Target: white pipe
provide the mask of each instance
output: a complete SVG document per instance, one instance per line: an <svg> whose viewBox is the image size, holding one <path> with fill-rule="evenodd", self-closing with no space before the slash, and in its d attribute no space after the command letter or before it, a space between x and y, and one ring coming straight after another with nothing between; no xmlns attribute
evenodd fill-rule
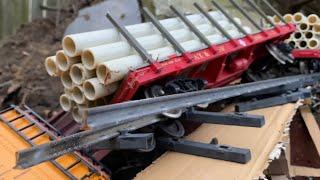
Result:
<svg viewBox="0 0 320 180"><path fill-rule="evenodd" d="M64 111L70 111L75 104L72 100L72 99L69 95L65 94L62 94L59 99L60 105Z"/></svg>
<svg viewBox="0 0 320 180"><path fill-rule="evenodd" d="M70 89L64 88L64 95L65 93L68 97L69 95L69 98L73 100L72 95L72 89Z"/></svg>
<svg viewBox="0 0 320 180"><path fill-rule="evenodd" d="M100 83L109 84L116 82L122 79L128 73L130 69L135 69L144 65L145 63L141 57L137 55L132 55L130 56L129 56L113 60L104 62L100 64L99 65L96 70L97 77ZM153 58L154 59L163 59L176 53L172 47L165 47L163 48L157 49L149 52ZM204 48L204 46L200 41L196 40L192 40L182 43L181 44L181 45L185 50L190 52ZM208 38L211 42L214 41L221 41L214 44L217 44L226 40L222 37L218 35L213 35L208 37Z"/></svg>
<svg viewBox="0 0 320 180"><path fill-rule="evenodd" d="M303 40L302 40L298 42L298 49L307 49L308 45L307 41Z"/></svg>
<svg viewBox="0 0 320 180"><path fill-rule="evenodd" d="M309 49L318 49L320 45L320 43L319 39L313 38L311 39L310 39L306 42L308 42L308 45L307 45Z"/></svg>
<svg viewBox="0 0 320 180"><path fill-rule="evenodd" d="M304 14L303 14L299 12L298 12L293 15L293 19L296 24L299 24L306 21L307 19Z"/></svg>
<svg viewBox="0 0 320 180"><path fill-rule="evenodd" d="M45 60L45 68L47 72L50 76L59 76L61 73L58 68L56 62L56 56L49 56L51 57L47 57Z"/></svg>
<svg viewBox="0 0 320 180"><path fill-rule="evenodd" d="M318 24L320 21L319 17L317 16L319 15L314 14L310 14L307 18L309 24L313 26L314 25Z"/></svg>
<svg viewBox="0 0 320 180"><path fill-rule="evenodd" d="M86 120L87 116L87 111L81 109L86 108L85 106L78 105L74 107L73 106L72 112L72 116L73 118L77 123L81 124Z"/></svg>
<svg viewBox="0 0 320 180"><path fill-rule="evenodd" d="M84 67L83 64L79 63L72 65L72 66L70 70L70 75L72 80L74 84L79 85L83 84L83 82L87 79L89 79L96 76L95 71L93 70L89 70Z"/></svg>
<svg viewBox="0 0 320 180"><path fill-rule="evenodd" d="M82 86L75 86L74 88L73 86L72 93L72 97L74 101L78 104L84 104L88 101L87 100L84 95L83 88Z"/></svg>
<svg viewBox="0 0 320 180"><path fill-rule="evenodd" d="M300 40L304 39L304 34L301 32L298 31L294 33L293 38L295 40Z"/></svg>
<svg viewBox="0 0 320 180"><path fill-rule="evenodd" d="M77 63L81 62L81 57L79 56L73 57L69 57L66 55L65 54L63 50L59 50L61 51L57 51L56 56L57 64L58 68L62 71L66 71L69 70L72 65Z"/></svg>
<svg viewBox="0 0 320 180"><path fill-rule="evenodd" d="M66 54L71 57L77 56L81 54L83 49L87 48L115 42L120 40L120 35L117 30L113 29L107 29L105 30L95 31L76 34L69 35L64 37L62 43L63 49ZM126 27L131 34L136 38L152 34L156 32L154 26L150 23L143 23L141 24L131 25ZM176 18L170 18L172 19L161 20L160 23L169 31L177 29L183 27L183 23ZM186 16L192 23L196 25L207 22L205 18L198 14L193 15ZM216 19L225 19L220 13L214 12L210 12L209 14Z"/></svg>
<svg viewBox="0 0 320 180"><path fill-rule="evenodd" d="M115 43L102 45L90 48L84 50L82 54L82 62L84 66L88 69L95 69L98 64L109 60L116 59L123 57L128 56L134 52L130 45L125 41L121 41ZM136 39L146 50L150 50L155 49L162 47L167 44L165 39L160 35L150 35L152 36L147 36ZM179 42L184 42L196 38L190 30L184 29L180 29L178 30L170 31L170 34ZM215 31L213 27L207 24L203 24L196 27L205 35L209 35L214 33Z"/></svg>
<svg viewBox="0 0 320 180"><path fill-rule="evenodd" d="M113 93L117 90L118 86L118 83L117 83L110 84L106 86L105 85L100 83L97 78L93 78L85 81L83 85L84 93L85 97L89 100L96 100L103 97L107 96Z"/></svg>
<svg viewBox="0 0 320 180"><path fill-rule="evenodd" d="M71 89L73 86L72 79L71 79L69 71L64 71L66 72L62 72L61 75L61 81L63 85L66 89Z"/></svg>
<svg viewBox="0 0 320 180"><path fill-rule="evenodd" d="M78 104L72 108L72 115L75 121L78 123L82 124L87 118L87 111L85 109L92 107L95 107L105 105L107 104L106 98L101 98L94 101L88 101L84 104Z"/></svg>
<svg viewBox="0 0 320 180"><path fill-rule="evenodd" d="M314 33L318 35L320 35L320 24L316 24L318 25L314 25L312 30L313 30Z"/></svg>
<svg viewBox="0 0 320 180"><path fill-rule="evenodd" d="M280 18L276 15L275 14L272 18L272 21L276 24L281 24L281 22Z"/></svg>
<svg viewBox="0 0 320 180"><path fill-rule="evenodd" d="M287 23L292 23L293 21L293 15L291 14L285 14L283 17Z"/></svg>
<svg viewBox="0 0 320 180"><path fill-rule="evenodd" d="M291 38L288 42L289 45L293 48L297 48L297 44L296 41L295 41L292 39Z"/></svg>
<svg viewBox="0 0 320 180"><path fill-rule="evenodd" d="M314 31L306 31L304 35L306 39L311 39L316 37L316 35L312 32Z"/></svg>
<svg viewBox="0 0 320 180"><path fill-rule="evenodd" d="M100 83L103 83L107 85L120 80L129 72L129 70L138 68L145 65L145 63L140 56L136 55L129 56L104 62L98 65L96 71L97 77ZM166 47L158 49L149 52L153 58L153 59L157 60L161 60L167 58L167 57L175 54L174 48L170 47ZM204 45L198 40L193 40L181 43L181 45L186 51L191 52L204 48ZM227 40L219 35L213 35L208 37L209 41L210 41L214 44L218 44ZM237 31L232 30L227 32L233 37L236 38L242 35Z"/></svg>
<svg viewBox="0 0 320 180"><path fill-rule="evenodd" d="M310 27L308 23L307 22L303 22L299 24L298 25L298 30L302 32L304 32L308 31Z"/></svg>

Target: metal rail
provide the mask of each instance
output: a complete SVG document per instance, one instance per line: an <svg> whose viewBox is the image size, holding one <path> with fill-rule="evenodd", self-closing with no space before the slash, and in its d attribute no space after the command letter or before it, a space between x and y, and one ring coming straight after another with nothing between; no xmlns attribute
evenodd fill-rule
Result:
<svg viewBox="0 0 320 180"><path fill-rule="evenodd" d="M289 90L303 87L310 79L312 77L320 78L319 74L313 75L305 75L281 78L233 86L197 91L188 93L178 94L154 98L139 100L104 106L89 109L88 114L88 126L94 129L100 127L111 127L118 124L130 122L145 116L160 114L168 111L190 107L200 104L216 102L223 99L240 96L244 94L269 90L275 88L281 89L286 88Z"/></svg>
<svg viewBox="0 0 320 180"><path fill-rule="evenodd" d="M197 27L193 24L192 23L188 18L186 18L180 10L172 6L170 6L171 9L188 27L200 40L201 42L205 44L209 47L212 45L210 41L208 40L204 34L199 31Z"/></svg>
<svg viewBox="0 0 320 180"><path fill-rule="evenodd" d="M85 148L90 148L99 143L104 142L120 135L121 130L128 132L164 120L156 116L164 112L176 109L180 109L194 106L198 104L216 102L225 99L240 96L244 94L249 94L255 92L260 92L267 91L271 89L281 89L294 90L309 85L314 85L320 81L320 74L315 74L311 75L304 75L281 78L257 82L227 87L206 90L167 96L128 102L89 109L89 125L94 129L79 133L63 138L58 141L53 141L49 143L23 150L18 152L17 157L17 167L26 168L40 163L46 161L50 160L67 153Z"/></svg>
<svg viewBox="0 0 320 180"><path fill-rule="evenodd" d="M210 2L227 18L241 33L245 35L249 35L243 27L237 22L225 11L223 7L220 6L217 2L213 1Z"/></svg>
<svg viewBox="0 0 320 180"><path fill-rule="evenodd" d="M150 54L149 55L145 48L143 48L139 42L132 36L128 30L119 23L108 13L107 12L106 16L113 25L113 26L117 28L118 30L128 42L138 53L142 58L142 59L146 61L150 64L153 64L154 62L154 61Z"/></svg>
<svg viewBox="0 0 320 180"><path fill-rule="evenodd" d="M160 32L170 43L174 48L174 49L178 51L179 53L184 54L186 53L186 50L181 46L179 42L177 42L175 38L169 33L167 29L165 29L161 23L156 19L148 9L144 7L142 12L149 18L152 23Z"/></svg>
<svg viewBox="0 0 320 180"><path fill-rule="evenodd" d="M231 35L226 31L225 30L213 17L212 19L212 16L203 9L199 4L195 2L194 5L200 12L201 13L207 18L209 22L221 32L228 40L232 40L233 39Z"/></svg>

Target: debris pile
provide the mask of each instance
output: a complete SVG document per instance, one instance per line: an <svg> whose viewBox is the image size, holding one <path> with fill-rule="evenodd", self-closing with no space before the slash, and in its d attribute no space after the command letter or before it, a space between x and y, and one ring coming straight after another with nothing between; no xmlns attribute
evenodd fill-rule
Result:
<svg viewBox="0 0 320 180"><path fill-rule="evenodd" d="M132 70L143 67L148 65L137 53L119 32L114 29L107 29L105 30L95 31L69 35L64 37L62 43L63 50L57 51L55 55L46 58L45 63L47 71L50 76L60 77L62 83L65 89L60 98L61 107L66 111L71 111L75 120L80 123L85 120L87 114L81 113L80 109L103 105L108 103L109 96L115 92L119 86L119 82ZM148 52L155 61L163 61L174 55L179 55L166 39L165 39L151 22L127 26L125 27L129 32ZM186 51L191 52L206 48L206 47L180 19L176 18L161 20L160 22ZM210 42L214 44L220 44L228 40L215 28L210 23L203 15L197 14L186 16L196 28L207 37ZM243 36L238 30L221 12L213 11L208 13L234 38L239 38ZM245 25L243 28L247 33L251 33L251 29ZM241 26L241 21L238 17L233 19Z"/></svg>

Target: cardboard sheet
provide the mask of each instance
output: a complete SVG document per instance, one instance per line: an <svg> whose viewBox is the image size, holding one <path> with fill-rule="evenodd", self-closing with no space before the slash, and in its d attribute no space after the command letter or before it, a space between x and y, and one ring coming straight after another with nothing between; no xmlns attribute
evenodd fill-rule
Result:
<svg viewBox="0 0 320 180"><path fill-rule="evenodd" d="M219 144L224 144L244 148L249 148L251 151L252 158L248 164L241 164L196 156L173 152L168 152L164 154L151 165L137 175L135 179L138 180L187 180L191 179L202 180L214 180L212 179L234 180L258 179L260 175L263 176L263 170L266 169L270 161L269 156L276 156L279 151L279 145L286 139L288 140L287 134L289 122L290 122L297 109L297 104L289 104L280 106L257 110L249 112L251 114L264 115L267 123L261 128L244 127L234 126L203 124L194 132L187 137L187 139L197 141L208 143L214 137L218 138Z"/></svg>

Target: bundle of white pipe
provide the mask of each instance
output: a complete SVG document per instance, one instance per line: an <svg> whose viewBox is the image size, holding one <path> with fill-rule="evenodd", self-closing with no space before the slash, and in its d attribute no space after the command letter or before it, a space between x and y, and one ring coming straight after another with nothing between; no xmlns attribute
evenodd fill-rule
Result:
<svg viewBox="0 0 320 180"><path fill-rule="evenodd" d="M316 49L320 48L319 44L320 38L320 18L315 14L311 14L307 17L300 12L298 13L293 14L295 15L289 14L284 15L284 18L286 22L291 22L295 23L297 27L297 31L292 34L289 39L288 38L285 42L291 45L292 47L300 49Z"/></svg>
<svg viewBox="0 0 320 180"><path fill-rule="evenodd" d="M94 31L90 32L75 34L64 37L62 44L64 52L69 56L72 57L80 55L84 49L105 44L113 43L121 40L122 39L120 35L116 29L108 29L106 30ZM126 28L131 34L133 37L137 38L153 34L158 32L154 26L149 22L145 23L137 24L134 25L126 26ZM182 28L186 26L177 18L169 18L171 19L160 20L160 23L169 31L170 31ZM208 22L202 15L198 14L186 16L194 25L197 25L207 23L208 25ZM227 19L219 12L215 11L208 12L214 18L219 21Z"/></svg>
<svg viewBox="0 0 320 180"><path fill-rule="evenodd" d="M60 98L61 107L66 111L71 111L75 121L80 123L85 119L85 115L79 109L104 105L107 103L106 99L116 91L119 86L120 82L127 74L129 70L136 69L147 65L132 47L116 29L107 29L105 30L95 31L69 35L63 38L62 44L63 50L57 51L56 55L47 58L45 65L49 75L54 76L59 76L65 89ZM143 23L125 27L148 52L152 56L154 60L162 61L167 60L170 55L179 55L171 45L151 23ZM182 21L178 18L171 18L159 21L181 45L185 49L190 52L196 51L206 47ZM199 14L186 16L213 44L219 44L228 41L206 18ZM230 21L219 12L213 11L208 13L234 38L239 38L243 36ZM242 26L248 33L252 33L250 27ZM240 18L234 18L237 23L242 25Z"/></svg>

